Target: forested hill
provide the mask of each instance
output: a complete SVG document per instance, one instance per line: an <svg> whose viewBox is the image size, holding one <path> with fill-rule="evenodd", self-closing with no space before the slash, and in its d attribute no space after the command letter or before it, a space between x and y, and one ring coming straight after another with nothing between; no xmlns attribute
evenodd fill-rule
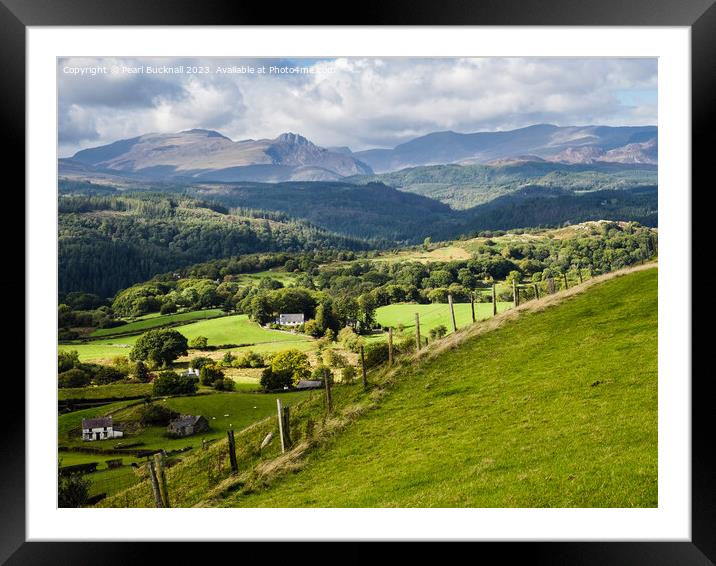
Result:
<svg viewBox="0 0 716 566"><path fill-rule="evenodd" d="M658 185L657 166L647 164L599 163L575 164L541 161L528 161L516 159L494 164L439 165L415 167L378 175L367 175L351 177L345 180L358 184L381 182L398 189L438 200L456 209L468 209L513 192L529 185L572 191L588 191L635 188Z"/></svg>
<svg viewBox="0 0 716 566"><path fill-rule="evenodd" d="M338 235L297 220L289 219L285 214L244 210L230 210L226 207L180 195L139 194L94 196L65 194L59 197L59 292L83 291L111 297L117 290L148 279L157 274L211 259L269 251L299 252L320 249L338 249L358 250L370 248L366 242Z"/></svg>

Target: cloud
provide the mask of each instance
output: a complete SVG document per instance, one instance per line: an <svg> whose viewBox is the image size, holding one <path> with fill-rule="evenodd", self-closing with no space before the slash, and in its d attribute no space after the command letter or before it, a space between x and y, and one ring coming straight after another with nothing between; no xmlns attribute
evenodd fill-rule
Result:
<svg viewBox="0 0 716 566"><path fill-rule="evenodd" d="M341 58L333 60L211 59L105 59L63 59L58 63L60 154L64 156L88 145L97 145L153 131L166 132L192 128L213 128L234 139L274 137L284 131L299 132L321 146L348 146L355 150L377 147L391 147L417 136L437 130L473 131L507 129L545 122L561 125L633 125L656 124L657 59L593 58L455 58L426 59L392 58ZM65 67L120 66L160 65L210 68L209 74L64 74ZM311 73L216 74L217 66L241 66L248 67L309 68Z"/></svg>

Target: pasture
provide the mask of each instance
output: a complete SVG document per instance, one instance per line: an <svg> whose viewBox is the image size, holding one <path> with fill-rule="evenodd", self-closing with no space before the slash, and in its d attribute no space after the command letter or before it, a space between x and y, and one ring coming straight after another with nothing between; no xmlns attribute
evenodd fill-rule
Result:
<svg viewBox="0 0 716 566"><path fill-rule="evenodd" d="M381 326L397 328L401 324L404 329L412 334L415 334L415 313L419 313L420 327L422 337L429 336L429 331L442 324L448 329L448 333L452 333L452 325L450 313L450 308L448 304L420 304L402 303L379 307L376 311L376 320ZM454 307L457 327L462 328L472 323L471 307L470 303L455 303ZM475 303L475 311L477 319L489 318L492 314L492 303ZM512 302L497 302L498 313L508 309L512 307ZM368 339L385 339L384 333L368 337Z"/></svg>
<svg viewBox="0 0 716 566"><path fill-rule="evenodd" d="M112 328L98 329L89 334L89 337L94 338L124 334L134 334L144 332L150 329L160 327L204 319L209 319L219 317L225 314L221 309L205 309L166 315L158 315L154 313L128 323L128 324Z"/></svg>
<svg viewBox="0 0 716 566"><path fill-rule="evenodd" d="M288 475L261 492L230 494L222 505L249 507L652 507L658 506L657 471L657 363L657 269L649 269L610 279L543 311L527 312L491 331L467 337L428 361L399 370L394 387L377 408L364 416L342 434L311 453L300 472Z"/></svg>
<svg viewBox="0 0 716 566"><path fill-rule="evenodd" d="M310 345L313 341L305 335L266 329L249 320L247 315L233 315L190 323L175 329L190 340L201 335L207 337L209 346L228 344L246 345L257 351L274 351L291 347L297 344ZM60 351L78 350L81 361L106 361L118 356L127 356L139 335L133 335L82 342L77 341L58 345ZM241 347L233 350L240 351Z"/></svg>

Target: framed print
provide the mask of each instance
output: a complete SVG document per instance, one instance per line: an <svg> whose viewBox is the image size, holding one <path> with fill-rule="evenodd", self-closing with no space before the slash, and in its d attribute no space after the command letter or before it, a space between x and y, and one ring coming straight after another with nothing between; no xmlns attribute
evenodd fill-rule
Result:
<svg viewBox="0 0 716 566"><path fill-rule="evenodd" d="M8 150L8 167L26 186L26 387L12 381L8 398L25 400L24 425L9 428L6 453L17 463L4 471L2 557L10 564L128 560L160 540L163 557L188 555L172 542L439 541L494 542L489 548L538 562L706 564L716 560L714 471L711 463L707 378L691 372L692 183L703 176L711 105L715 9L709 1L672 4L531 3L366 6L358 20L317 25L291 7L276 20L261 9L174 2L169 10L137 3L3 1L0 12L4 50L3 123L16 139Z"/></svg>

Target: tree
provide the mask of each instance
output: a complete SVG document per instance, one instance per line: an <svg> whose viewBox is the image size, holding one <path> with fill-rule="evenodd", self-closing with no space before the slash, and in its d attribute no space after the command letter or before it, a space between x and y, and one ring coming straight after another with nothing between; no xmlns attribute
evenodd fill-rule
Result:
<svg viewBox="0 0 716 566"><path fill-rule="evenodd" d="M79 359L79 355L77 351L73 350L74 351L58 351L58 373L62 373L71 369L75 367L80 363Z"/></svg>
<svg viewBox="0 0 716 566"><path fill-rule="evenodd" d="M375 322L375 318L376 302L374 297L369 293L365 293L358 298L358 306L359 310L358 317L361 323L360 330L363 332L370 330Z"/></svg>
<svg viewBox="0 0 716 566"><path fill-rule="evenodd" d="M295 385L300 379L307 379L310 375L310 365L306 353L293 349L283 351L276 354L271 361L271 370L274 375L280 376L281 379L286 380L291 384Z"/></svg>
<svg viewBox="0 0 716 566"><path fill-rule="evenodd" d="M206 349L208 345L208 338L204 336L198 336L189 341L188 346L193 349Z"/></svg>
<svg viewBox="0 0 716 566"><path fill-rule="evenodd" d="M191 359L188 366L192 369L197 369L201 370L204 365L215 363L213 359L206 356L199 356Z"/></svg>
<svg viewBox="0 0 716 566"><path fill-rule="evenodd" d="M198 388L198 378L190 376L181 376L174 372L170 371L164 371L153 381L153 396L192 394L196 392Z"/></svg>
<svg viewBox="0 0 716 566"><path fill-rule="evenodd" d="M90 376L85 372L77 368L73 368L58 375L58 387L65 388L84 387L90 383Z"/></svg>
<svg viewBox="0 0 716 566"><path fill-rule="evenodd" d="M271 367L269 366L262 371L260 382L261 387L266 391L281 389L292 386L292 377L287 374L277 374L273 372Z"/></svg>
<svg viewBox="0 0 716 566"><path fill-rule="evenodd" d="M63 508L77 508L85 506L89 498L89 489L91 484L90 480L80 473L76 473L64 474L58 471L58 507Z"/></svg>
<svg viewBox="0 0 716 566"><path fill-rule="evenodd" d="M426 237L423 242L423 249L427 251L428 251L432 242L431 238L430 237Z"/></svg>
<svg viewBox="0 0 716 566"><path fill-rule="evenodd" d="M220 378L222 379L217 379L213 382L212 386L215 390L220 391L233 391L235 388L235 384L233 380L229 378Z"/></svg>
<svg viewBox="0 0 716 566"><path fill-rule="evenodd" d="M136 380L142 382L148 382L150 377L150 373L146 365L141 361L137 361L131 373L134 375Z"/></svg>
<svg viewBox="0 0 716 566"><path fill-rule="evenodd" d="M109 366L102 366L94 377L94 382L97 384L102 385L111 383L125 379L128 375L117 368Z"/></svg>
<svg viewBox="0 0 716 566"><path fill-rule="evenodd" d="M139 421L142 426L164 426L168 425L170 421L178 416L178 413L161 404L146 402L139 411Z"/></svg>
<svg viewBox="0 0 716 566"><path fill-rule="evenodd" d="M342 370L342 381L345 383L352 383L356 376L357 372L356 368L351 365L346 365Z"/></svg>
<svg viewBox="0 0 716 566"><path fill-rule="evenodd" d="M131 351L129 356L131 360L135 361L139 360L143 361L147 361L157 367L166 367L178 357L183 355L187 355L188 346L186 337L175 330L171 329L157 329L150 330L139 337Z"/></svg>
<svg viewBox="0 0 716 566"><path fill-rule="evenodd" d="M200 372L200 382L202 385L209 386L213 384L217 380L224 378L224 374L222 370L217 365L211 364L206 364L201 367Z"/></svg>

